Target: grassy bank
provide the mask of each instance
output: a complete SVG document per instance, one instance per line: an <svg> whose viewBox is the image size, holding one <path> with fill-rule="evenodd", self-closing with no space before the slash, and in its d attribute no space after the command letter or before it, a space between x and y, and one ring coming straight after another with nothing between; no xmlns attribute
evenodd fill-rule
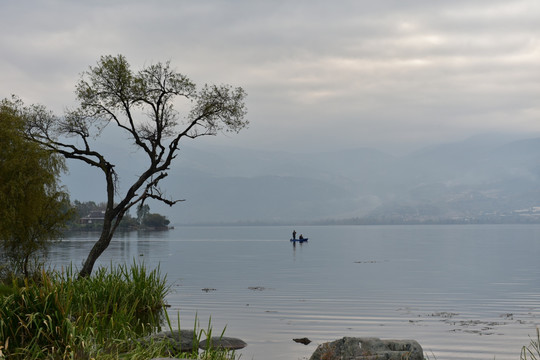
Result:
<svg viewBox="0 0 540 360"><path fill-rule="evenodd" d="M31 279L21 280L13 279L0 285L0 359L146 359L168 355L166 344L156 343L142 345L134 339L160 331L164 323L169 325L164 308L164 300L169 290L165 276L160 275L159 268L149 272L143 265L134 264L130 266L123 266L100 268L89 278L78 279L76 273L70 269L66 271L42 272ZM209 349L202 357L216 359L226 359L231 355ZM200 354L187 354L196 357Z"/></svg>

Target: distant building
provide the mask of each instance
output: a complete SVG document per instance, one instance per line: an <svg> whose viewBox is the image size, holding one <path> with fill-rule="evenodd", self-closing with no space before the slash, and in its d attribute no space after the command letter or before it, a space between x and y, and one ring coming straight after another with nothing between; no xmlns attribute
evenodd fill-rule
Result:
<svg viewBox="0 0 540 360"><path fill-rule="evenodd" d="M92 211L87 215L86 216L81 218L80 220L80 224L101 224L105 221L104 220L105 211L101 211L100 210L96 211Z"/></svg>

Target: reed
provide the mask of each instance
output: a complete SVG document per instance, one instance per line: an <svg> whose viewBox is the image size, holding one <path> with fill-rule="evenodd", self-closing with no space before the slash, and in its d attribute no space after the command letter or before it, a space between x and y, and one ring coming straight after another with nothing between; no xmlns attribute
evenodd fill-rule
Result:
<svg viewBox="0 0 540 360"><path fill-rule="evenodd" d="M213 335L213 330L210 317L206 329L202 329L196 313L195 320L193 327L194 329L194 337L193 339L194 349L191 353L183 354L177 354L180 359L180 356L185 356L190 359L215 360L232 360L239 359L234 350L229 350L217 347L214 347L210 340L206 342L206 348L200 353L198 349L202 338L211 339ZM165 319L168 326L169 330L173 331L173 327L169 315L165 312ZM180 327L180 321L179 314L177 314L177 323ZM221 333L220 338L224 336L226 328L224 328Z"/></svg>
<svg viewBox="0 0 540 360"><path fill-rule="evenodd" d="M525 360L529 359L534 360L540 360L540 329L536 327L536 338L532 338L529 345L527 346L523 346L521 353L520 359Z"/></svg>
<svg viewBox="0 0 540 360"><path fill-rule="evenodd" d="M166 282L166 276L161 275L159 267L150 271L143 265L134 263L129 266L125 265L98 268L90 278L79 278L72 267L61 271L43 271L37 276L25 280L13 279L0 285L0 359L76 359L87 360L100 358L104 360L123 359L146 359L171 355L167 344L157 342L148 346L134 340L146 335L159 331L165 322L172 331L171 322L164 308L164 299L170 289ZM196 350L188 357L212 360L229 360L235 358L235 353L209 347L200 354ZM197 345L202 336L212 336L210 322L206 330L200 330L196 320L195 331ZM187 354L171 354L180 357Z"/></svg>
<svg viewBox="0 0 540 360"><path fill-rule="evenodd" d="M78 345L78 339L73 322L69 318L69 304L63 304L60 300L61 296L53 281L47 274L43 273L40 285L26 280L22 286L14 280L12 284L12 294L0 297L0 345L2 349L3 356L16 359L34 359L47 357L58 358L66 358L65 354Z"/></svg>
<svg viewBox="0 0 540 360"><path fill-rule="evenodd" d="M71 304L72 314L80 326L97 330L95 336L104 339L121 337L124 332L133 332L143 335L160 330L160 326L165 297L170 289L166 282L166 276L161 276L159 267L151 271L147 270L145 266L134 263L129 267L124 265L99 268L92 277L78 279L70 268L59 281L69 289L65 293L64 302Z"/></svg>

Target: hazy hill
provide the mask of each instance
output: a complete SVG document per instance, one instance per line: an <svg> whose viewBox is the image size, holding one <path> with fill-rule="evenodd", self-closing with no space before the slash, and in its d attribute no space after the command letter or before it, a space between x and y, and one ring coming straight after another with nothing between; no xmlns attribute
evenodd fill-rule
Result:
<svg viewBox="0 0 540 360"><path fill-rule="evenodd" d="M278 151L274 152L212 146L203 148L187 147L183 149L163 186L171 197L187 199L172 208L150 203L153 210L167 214L173 223L224 222L248 221L283 222L361 217L451 218L491 213L500 213L540 205L540 139L511 140L503 136L475 136L462 142L432 146L404 156L393 156L374 149L360 148L343 151L309 154ZM81 164L70 163L71 174L64 179L73 199L101 201L104 197L102 180L98 171ZM145 157L117 145L102 145L112 152L120 174L129 174L119 179L122 187L135 174L134 169L142 165Z"/></svg>

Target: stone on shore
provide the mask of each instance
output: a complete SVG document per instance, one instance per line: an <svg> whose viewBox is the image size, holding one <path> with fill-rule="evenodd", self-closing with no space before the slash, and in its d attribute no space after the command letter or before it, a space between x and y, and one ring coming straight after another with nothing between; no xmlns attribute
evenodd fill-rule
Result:
<svg viewBox="0 0 540 360"><path fill-rule="evenodd" d="M336 360L340 359L359 360L373 360L377 359L394 360L401 360L405 359L412 360L423 360L423 349L417 341L413 340L382 340L378 338L363 338L346 337L332 342L328 342L318 346L316 350L312 355L310 360Z"/></svg>
<svg viewBox="0 0 540 360"><path fill-rule="evenodd" d="M199 343L199 348L203 350L207 348L208 342L212 348L224 349L231 350L237 350L242 349L248 345L242 340L236 338L224 337L212 337L212 338L204 340Z"/></svg>
<svg viewBox="0 0 540 360"><path fill-rule="evenodd" d="M146 344L154 342L167 342L168 348L168 352L171 354L177 354L181 352L187 352L198 351L195 340L196 336L195 332L191 330L174 330L172 331L166 331L147 336L138 340L141 344ZM212 337L212 338L200 341L199 344L199 349L205 350L209 344L212 348L218 348L230 350L235 350L242 349L248 345L240 339L228 337Z"/></svg>

